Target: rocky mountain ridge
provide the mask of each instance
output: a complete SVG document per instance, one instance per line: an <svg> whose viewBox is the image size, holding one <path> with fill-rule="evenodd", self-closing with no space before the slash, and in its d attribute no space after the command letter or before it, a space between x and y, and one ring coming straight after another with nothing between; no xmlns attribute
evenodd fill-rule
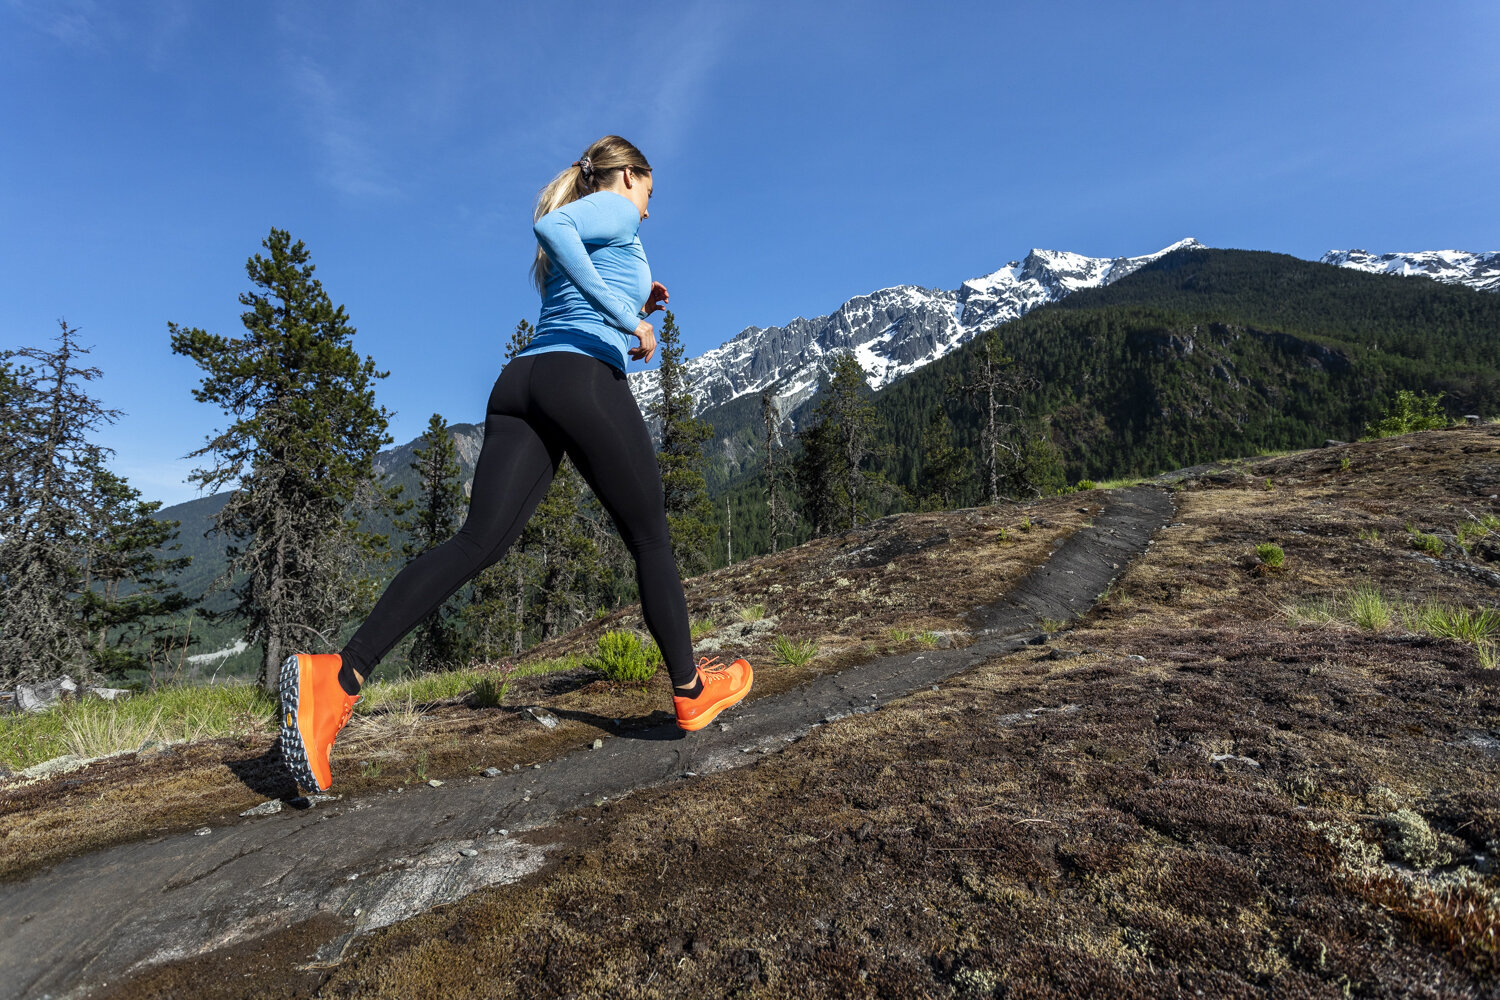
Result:
<svg viewBox="0 0 1500 1000"><path fill-rule="evenodd" d="M854 297L830 314L809 319L799 317L782 326L746 328L729 341L684 363L695 398L695 414L776 385L778 411L786 413L815 394L824 357L841 350L852 350L863 365L872 388L878 389L944 356L982 332L1080 289L1110 284L1174 250L1203 248L1200 242L1187 237L1157 252L1133 257L1093 258L1071 252L1037 249L991 273L964 281L954 290L901 285ZM631 388L643 412L650 413L661 397L655 369L630 373Z"/></svg>

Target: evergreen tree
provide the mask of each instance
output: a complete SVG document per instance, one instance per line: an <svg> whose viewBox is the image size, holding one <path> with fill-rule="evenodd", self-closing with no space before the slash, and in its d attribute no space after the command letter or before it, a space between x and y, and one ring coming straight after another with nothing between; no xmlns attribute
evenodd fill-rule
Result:
<svg viewBox="0 0 1500 1000"><path fill-rule="evenodd" d="M247 637L264 645L260 682L274 691L281 659L320 640L326 648L337 644L339 630L360 598L363 571L381 539L360 531L349 514L360 497L360 485L374 480L374 455L391 439L386 433L388 413L375 403L373 381L387 376L351 347L354 331L342 306L336 307L317 279L304 243L275 228L261 244L270 256L253 255L245 265L254 289L240 295L245 336L231 338L169 324L173 352L192 358L206 373L194 398L221 406L235 420L191 456L209 456L213 463L190 477L207 490L234 486L236 491L216 515L216 530L233 540L223 584L238 576L232 615L245 622Z"/></svg>
<svg viewBox="0 0 1500 1000"><path fill-rule="evenodd" d="M692 416L693 399L682 364L683 349L673 313L667 310L658 335L661 400L652 413L661 421L661 449L657 455L665 497L665 503L674 556L682 576L692 576L708 568L710 543L714 535L714 515L703 472L704 460L703 445L713 434L713 426Z"/></svg>
<svg viewBox="0 0 1500 1000"><path fill-rule="evenodd" d="M174 543L180 521L159 520L155 515L162 505L160 501L143 502L138 491L123 478L100 466L93 470L93 517L84 534L84 558L78 603L95 668L106 674L121 675L131 669L145 669L163 655L172 639L172 616L194 605L170 581L190 563L192 558L163 555L180 547Z"/></svg>
<svg viewBox="0 0 1500 1000"><path fill-rule="evenodd" d="M808 524L815 538L827 535L841 527L841 517L848 508L845 486L847 478L842 469L843 456L839 448L834 425L820 415L814 414L797 434L800 449L793 461L793 473L800 503L800 515Z"/></svg>
<svg viewBox="0 0 1500 1000"><path fill-rule="evenodd" d="M923 441L922 490L922 508L928 510L945 510L957 507L973 475L973 459L969 452L954 445L952 427L943 405L936 405L932 409L926 428Z"/></svg>
<svg viewBox="0 0 1500 1000"><path fill-rule="evenodd" d="M547 639L569 630L582 620L589 606L590 589L588 579L596 548L580 523L580 506L583 500L584 485L581 476L566 457L561 463L548 491L523 532L522 541L533 559L538 595L535 601L540 639Z"/></svg>
<svg viewBox="0 0 1500 1000"><path fill-rule="evenodd" d="M1014 480L1019 472L1024 477L1024 441L1018 439L1017 432L1024 414L1020 405L1023 395L1037 387L1037 380L1022 372L1014 360L1005 354L998 328L987 332L970 352L968 369L962 377L951 384L952 391L962 394L979 408L981 419L980 445L988 479L988 503L993 504L1000 500L1002 477Z"/></svg>
<svg viewBox="0 0 1500 1000"><path fill-rule="evenodd" d="M785 531L786 506L781 497L784 460L778 442L777 428L779 415L776 408L773 390L769 388L762 392L762 413L765 430L764 446L765 450L764 468L765 492L768 507L770 551L774 554L778 551L779 539Z"/></svg>
<svg viewBox="0 0 1500 1000"><path fill-rule="evenodd" d="M101 506L95 492L95 473L108 451L89 439L92 432L120 415L87 394L84 385L103 374L95 367L79 367L79 359L89 351L76 342L77 330L61 321L55 349L27 348L5 354L0 387L5 439L0 444L0 487L5 505L0 511L0 678L11 682L87 670L87 631L73 598L81 588L88 545L85 526L98 523ZM37 366L11 364L11 357L26 358Z"/></svg>
<svg viewBox="0 0 1500 1000"><path fill-rule="evenodd" d="M449 426L441 414L433 413L422 439L423 445L415 449L410 467L418 476L418 497L402 504L402 514L412 510L411 516L395 520L395 526L408 533L408 541L403 544L403 554L408 560L449 539L460 525L467 500L463 488L457 450ZM412 662L421 670L433 670L451 664L460 653L460 634L451 621L451 609L445 604L427 617L419 627L409 655Z"/></svg>

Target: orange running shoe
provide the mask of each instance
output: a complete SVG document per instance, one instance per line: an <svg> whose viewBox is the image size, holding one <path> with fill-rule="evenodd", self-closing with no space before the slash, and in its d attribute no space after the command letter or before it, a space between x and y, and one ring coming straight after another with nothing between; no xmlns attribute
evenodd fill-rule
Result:
<svg viewBox="0 0 1500 1000"><path fill-rule="evenodd" d="M282 705L280 743L283 760L297 781L304 787L323 792L331 788L331 755L334 739L348 722L359 696L346 694L337 680L342 658L339 654L293 654L282 665L279 684Z"/></svg>
<svg viewBox="0 0 1500 1000"><path fill-rule="evenodd" d="M704 688L696 698L673 695L679 728L688 731L699 731L711 722L725 709L740 701L750 691L753 681L753 669L745 659L737 659L727 666L718 663L718 657L702 657L696 670Z"/></svg>

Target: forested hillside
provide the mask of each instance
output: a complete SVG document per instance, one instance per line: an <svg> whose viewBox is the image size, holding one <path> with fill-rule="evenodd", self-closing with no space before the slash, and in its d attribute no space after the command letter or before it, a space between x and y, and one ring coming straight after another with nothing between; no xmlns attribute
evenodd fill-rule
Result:
<svg viewBox="0 0 1500 1000"><path fill-rule="evenodd" d="M1421 278L1374 275L1268 252L1199 249L1173 252L1109 287L1084 290L997 328L1005 351L1038 380L1035 388L1015 401L1027 420L1060 451L1067 482L1147 474L1200 462L1357 437L1400 387L1442 393L1449 415L1500 413L1500 296ZM919 492L923 437L933 407L945 408L960 446L978 453L980 411L952 393L949 382L965 370L979 342L975 341L874 395L888 454L873 464L891 480ZM736 555L767 550L759 463L764 435L747 413L711 411L704 416L716 423L716 504L722 516L726 498L734 510ZM977 476L964 503L981 500Z"/></svg>

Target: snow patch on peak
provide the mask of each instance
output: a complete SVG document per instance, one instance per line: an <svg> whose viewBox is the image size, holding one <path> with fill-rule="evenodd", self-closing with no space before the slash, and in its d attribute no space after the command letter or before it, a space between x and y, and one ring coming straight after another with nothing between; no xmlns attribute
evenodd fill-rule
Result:
<svg viewBox="0 0 1500 1000"><path fill-rule="evenodd" d="M1478 252L1446 250L1376 254L1365 249L1329 250L1320 258L1321 262L1368 272L1405 276L1426 276L1445 283L1460 284L1482 291L1500 292L1500 251Z"/></svg>

